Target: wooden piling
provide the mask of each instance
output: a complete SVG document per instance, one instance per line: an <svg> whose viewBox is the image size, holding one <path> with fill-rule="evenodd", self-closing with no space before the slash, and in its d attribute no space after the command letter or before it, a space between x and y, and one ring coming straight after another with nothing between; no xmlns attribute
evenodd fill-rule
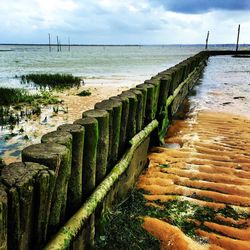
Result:
<svg viewBox="0 0 250 250"><path fill-rule="evenodd" d="M67 203L66 212L67 216L65 217L69 218L80 206L82 201L82 166L83 160L84 138L84 129L82 126L75 124L65 124L58 127L58 130L61 131L69 132L72 136L73 141L72 142L72 162L71 173L68 186Z"/></svg>
<svg viewBox="0 0 250 250"><path fill-rule="evenodd" d="M103 101L95 104L95 109L105 110L109 112L110 118L110 131L109 135L111 139L109 143L111 143L110 147L109 148L109 153L110 151L109 158L108 171L112 170L111 169L117 161L118 159L119 144L120 136L121 121L122 107L122 102L115 100L105 100Z"/></svg>
<svg viewBox="0 0 250 250"><path fill-rule="evenodd" d="M153 106L154 108L154 85L150 84L148 84L144 83L144 84L137 85L136 87L141 89L142 88L147 89L147 95L145 111L145 115L144 126L151 122L154 119L155 115L153 111L154 110Z"/></svg>
<svg viewBox="0 0 250 250"><path fill-rule="evenodd" d="M36 245L39 249L43 243L44 244L45 239L46 227L48 220L49 214L49 210L48 199L42 204L39 202L44 195L45 194L39 192L39 173L43 171L48 172L46 167L36 163L28 163L16 162L4 167L2 171L1 181L6 187L8 194L8 249L31 249ZM49 197L50 188L48 184L46 190L46 197ZM45 227L41 227L41 217L45 226ZM47 211L43 214L42 210ZM45 231L40 231L41 228Z"/></svg>
<svg viewBox="0 0 250 250"><path fill-rule="evenodd" d="M88 117L92 117L98 120L98 133L99 135L97 149L97 154L96 175L96 185L97 185L103 180L106 175L107 169L108 154L109 146L109 115L108 111L102 110L98 110L94 109L96 110L91 110L84 112L83 112L82 116L83 118Z"/></svg>
<svg viewBox="0 0 250 250"><path fill-rule="evenodd" d="M8 221L7 222L8 210L8 206L6 189L1 183L0 185L0 249L4 249L3 250L7 249L7 235L8 229L7 225Z"/></svg>
<svg viewBox="0 0 250 250"><path fill-rule="evenodd" d="M61 178L64 185L63 194L60 195L63 195L61 209L61 217L60 221L63 222L66 220L66 215L67 199L68 185L71 174L72 156L72 142L73 138L71 134L67 132L63 131L54 131L46 134L42 136L41 141L43 143L57 143L63 145L67 147L69 151L69 164L64 166L66 168L62 169L61 168L62 172L59 172L59 178Z"/></svg>
<svg viewBox="0 0 250 250"><path fill-rule="evenodd" d="M143 116L144 112L143 108L144 108L143 98L143 94L141 90L137 88L131 88L130 91L131 91L135 94L136 94L138 102L137 104L137 108L136 125L136 131L137 133L142 130L143 124Z"/></svg>
<svg viewBox="0 0 250 250"><path fill-rule="evenodd" d="M118 156L120 158L124 152L126 147L126 141L127 131L129 112L129 100L127 97L123 96L116 96L109 98L112 100L116 100L122 102L122 107L121 122L120 135L119 144L120 142Z"/></svg>
<svg viewBox="0 0 250 250"><path fill-rule="evenodd" d="M171 80L172 80L170 76L166 75L168 76L161 77L160 82L160 89L159 94L158 107L157 118L160 118L161 120L161 117L165 116L164 112L166 104L167 99L170 94L170 90Z"/></svg>
<svg viewBox="0 0 250 250"><path fill-rule="evenodd" d="M126 137L127 143L136 133L136 119L138 100L136 94L135 94L131 91L125 91L120 95L119 96L128 98L129 102L129 113L127 126L127 130L126 135L127 133L127 139Z"/></svg>
<svg viewBox="0 0 250 250"><path fill-rule="evenodd" d="M99 135L98 134L98 123L97 119L91 117L87 117L85 118L76 120L73 124L78 124L84 127L85 131L84 143L83 158L83 166L82 185L83 183L82 190L82 201L85 201L88 197L93 191L96 185L96 164L97 148Z"/></svg>
<svg viewBox="0 0 250 250"><path fill-rule="evenodd" d="M206 44L205 48L207 51L208 45L209 35L209 31L208 30L206 40Z"/></svg>
<svg viewBox="0 0 250 250"><path fill-rule="evenodd" d="M65 146L55 143L42 143L40 144L35 144L27 147L23 149L22 154L22 158L23 162L36 162L42 164L46 166L55 173L55 181L54 186L50 187L49 198L49 203L51 203L48 230L48 236L54 234L62 223L61 217L64 208L63 207L65 196L65 189L68 172L68 170L71 165L71 153L69 149ZM53 183L50 184L53 185Z"/></svg>
<svg viewBox="0 0 250 250"><path fill-rule="evenodd" d="M51 52L51 42L50 33L48 34L49 40L49 52Z"/></svg>
<svg viewBox="0 0 250 250"><path fill-rule="evenodd" d="M240 29L240 23L238 26L237 40L236 47L236 51L238 51L239 45Z"/></svg>

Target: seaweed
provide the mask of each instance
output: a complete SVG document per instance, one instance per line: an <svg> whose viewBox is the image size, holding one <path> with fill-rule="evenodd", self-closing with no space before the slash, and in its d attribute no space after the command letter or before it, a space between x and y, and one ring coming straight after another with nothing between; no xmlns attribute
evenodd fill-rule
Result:
<svg viewBox="0 0 250 250"><path fill-rule="evenodd" d="M158 206L155 206L148 204L143 195L143 190L135 190L137 189L131 191L126 201L121 204L112 212L106 213L103 219L103 232L97 236L97 249L159 249L159 242L155 239L142 228L143 217L148 216L159 219L178 227L188 236L199 242L203 240L194 233L199 228L205 229L204 222L210 221L208 222L223 223L215 217L220 214L237 220L241 218L247 218L249 215L236 211L232 206L226 206L222 209L214 209L210 207L202 206L183 200L177 199L165 202L158 200L153 201ZM243 227L247 225L245 224L240 226ZM230 225L236 227L238 225Z"/></svg>
<svg viewBox="0 0 250 250"><path fill-rule="evenodd" d="M90 96L91 94L90 90L84 90L82 91L76 95L80 96Z"/></svg>

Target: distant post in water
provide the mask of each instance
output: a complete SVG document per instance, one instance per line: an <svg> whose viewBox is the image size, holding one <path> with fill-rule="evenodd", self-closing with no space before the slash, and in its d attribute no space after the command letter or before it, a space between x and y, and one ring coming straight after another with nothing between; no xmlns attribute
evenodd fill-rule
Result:
<svg viewBox="0 0 250 250"><path fill-rule="evenodd" d="M68 51L70 51L70 37L68 37Z"/></svg>
<svg viewBox="0 0 250 250"><path fill-rule="evenodd" d="M206 43L205 49L207 50L208 46L209 32L208 30L207 34Z"/></svg>
<svg viewBox="0 0 250 250"><path fill-rule="evenodd" d="M59 39L57 35L57 52L59 52Z"/></svg>
<svg viewBox="0 0 250 250"><path fill-rule="evenodd" d="M238 51L239 43L240 29L240 25L239 23L238 29L237 42L236 47L236 51Z"/></svg>
<svg viewBox="0 0 250 250"><path fill-rule="evenodd" d="M51 42L50 33L48 34L49 38L49 50L51 53Z"/></svg>

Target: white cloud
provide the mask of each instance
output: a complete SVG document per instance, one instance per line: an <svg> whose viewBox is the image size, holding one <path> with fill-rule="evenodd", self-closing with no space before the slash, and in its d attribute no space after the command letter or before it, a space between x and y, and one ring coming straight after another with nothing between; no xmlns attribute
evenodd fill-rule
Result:
<svg viewBox="0 0 250 250"><path fill-rule="evenodd" d="M248 30L250 31L249 10L236 11L220 10L215 10L201 14L187 14L168 11L163 6L154 4L154 2L149 0L125 0L121 1L109 0L19 0L0 0L0 34L0 42L21 42L34 43L47 42L47 33L51 33L54 37L57 35L66 40L69 35L74 43L92 43L101 44L105 43L114 44L136 43L145 44L184 43L204 43L207 31L210 30L211 34L210 39L210 43L234 43L236 38L237 26L240 22L242 24L241 43L250 43L250 36Z"/></svg>

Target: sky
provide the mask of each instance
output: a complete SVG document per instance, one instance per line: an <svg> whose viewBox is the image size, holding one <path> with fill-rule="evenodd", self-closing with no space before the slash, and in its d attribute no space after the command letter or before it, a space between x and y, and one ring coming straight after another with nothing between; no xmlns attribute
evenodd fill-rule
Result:
<svg viewBox="0 0 250 250"><path fill-rule="evenodd" d="M213 44L226 43L235 43L237 34L238 24L241 24L241 30L240 43L250 43L250 0L0 0L0 43L48 43L48 35L50 32L52 42L56 43L56 36L58 35L61 43L68 43L69 36L71 43L80 44L204 44L208 30L210 31L209 43Z"/></svg>

